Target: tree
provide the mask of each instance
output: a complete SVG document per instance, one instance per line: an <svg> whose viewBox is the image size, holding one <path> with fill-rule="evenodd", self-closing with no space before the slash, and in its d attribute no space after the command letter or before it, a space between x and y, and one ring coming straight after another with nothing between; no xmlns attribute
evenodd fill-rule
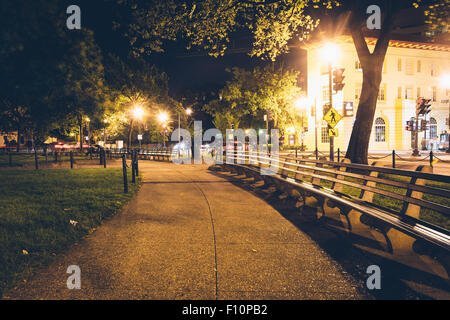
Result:
<svg viewBox="0 0 450 320"><path fill-rule="evenodd" d="M338 14L345 13L348 23L347 29L351 33L363 70L363 85L354 127L346 156L354 162L367 164L367 155L369 142L376 105L377 96L381 79L382 65L398 16L403 9L421 6L425 13L427 22L435 32L446 31L449 17L448 6L450 0L348 0L344 1L332 0L229 0L225 1L209 0L197 0L183 1L171 0L159 1L155 0L142 3L136 0L118 0L118 2L134 8L134 22L130 26L128 33L136 54L163 50L163 41L185 38L188 49L194 46L205 49L213 56L222 55L226 50L230 35L235 31L248 30L253 34L253 48L250 54L273 60L281 54L288 51L289 41L295 38L302 40L318 25L319 19L313 17L313 13L324 8ZM370 53L364 36L367 6L375 4L380 5L383 18L383 22L374 51Z"/></svg>
<svg viewBox="0 0 450 320"><path fill-rule="evenodd" d="M105 76L111 98L107 112L109 116L108 122L115 136L126 137L128 147L131 147L132 139L133 126L136 120L133 116L133 108L137 106L145 110L147 115L155 115L158 108L168 111L175 109L178 104L168 96L168 78L166 74L159 72L157 68L153 65L148 64L143 58L129 56L125 60L113 55L109 55L105 62ZM147 116L145 122L151 126L155 119ZM126 135L123 130L127 131Z"/></svg>
<svg viewBox="0 0 450 320"><path fill-rule="evenodd" d="M281 69L273 70L272 66L267 66L262 68L258 67L250 71L238 68L234 68L230 71L233 77L220 92L220 99L211 101L203 109L214 117L213 123L222 131L228 128L237 128L240 123L247 126L251 126L254 117L262 120L264 114L271 114L274 123L274 127L284 130L288 124L292 122L292 114L295 99L299 97L301 89L297 86L298 72L290 71L286 71Z"/></svg>
<svg viewBox="0 0 450 320"><path fill-rule="evenodd" d="M22 128L30 131L35 142L42 142L50 131L60 127L69 126L73 120L83 114L93 114L102 106L103 70L101 53L95 42L92 31L85 29L72 31L67 29L65 25L67 15L65 14L69 1L39 0L33 1L19 0L14 2L4 1L0 3L0 68L0 100L3 108L7 109L6 115L13 115L16 109L26 110L27 121L19 120L20 126L13 128L20 135Z"/></svg>

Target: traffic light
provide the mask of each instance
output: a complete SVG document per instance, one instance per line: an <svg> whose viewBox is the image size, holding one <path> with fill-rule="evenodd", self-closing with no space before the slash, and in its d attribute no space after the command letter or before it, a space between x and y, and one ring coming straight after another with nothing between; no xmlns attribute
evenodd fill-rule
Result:
<svg viewBox="0 0 450 320"><path fill-rule="evenodd" d="M427 99L421 98L417 101L416 111L417 115L427 115L431 110L431 105L430 103L431 99Z"/></svg>
<svg viewBox="0 0 450 320"><path fill-rule="evenodd" d="M345 76L343 76L344 68L338 68L333 71L333 90L336 92L341 91L343 88L345 84L343 82Z"/></svg>

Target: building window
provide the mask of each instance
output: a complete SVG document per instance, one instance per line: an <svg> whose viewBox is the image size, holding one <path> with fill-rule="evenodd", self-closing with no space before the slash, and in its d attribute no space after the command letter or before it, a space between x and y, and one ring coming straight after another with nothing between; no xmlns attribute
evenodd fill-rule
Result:
<svg viewBox="0 0 450 320"><path fill-rule="evenodd" d="M398 71L401 72L402 70L402 61L399 57L398 62L397 68L398 66Z"/></svg>
<svg viewBox="0 0 450 320"><path fill-rule="evenodd" d="M381 84L383 85L380 85L378 96L378 101L386 101L386 84Z"/></svg>
<svg viewBox="0 0 450 320"><path fill-rule="evenodd" d="M361 95L362 88L362 84L359 83L355 85L355 100L359 100Z"/></svg>
<svg viewBox="0 0 450 320"><path fill-rule="evenodd" d="M386 140L386 136L385 138L386 129L385 122L382 117L378 117L375 121L375 142L385 142Z"/></svg>
<svg viewBox="0 0 450 320"><path fill-rule="evenodd" d="M431 117L430 120L430 138L432 139L437 138L437 120L436 122L435 118Z"/></svg>
<svg viewBox="0 0 450 320"><path fill-rule="evenodd" d="M437 89L436 87L432 87L432 101L435 102L437 101Z"/></svg>
<svg viewBox="0 0 450 320"><path fill-rule="evenodd" d="M418 60L417 63L417 72L420 73L421 71L421 60Z"/></svg>
<svg viewBox="0 0 450 320"><path fill-rule="evenodd" d="M414 72L413 67L413 61L411 60L407 60L406 63L406 74L409 75L413 75Z"/></svg>
<svg viewBox="0 0 450 320"><path fill-rule="evenodd" d="M328 104L330 103L329 86L323 86L322 89L322 94L323 104Z"/></svg>
<svg viewBox="0 0 450 320"><path fill-rule="evenodd" d="M431 66L431 76L438 76L437 67L436 63L432 63Z"/></svg>
<svg viewBox="0 0 450 320"><path fill-rule="evenodd" d="M412 86L409 86L405 88L405 99L413 99L413 90Z"/></svg>
<svg viewBox="0 0 450 320"><path fill-rule="evenodd" d="M402 87L398 87L398 93L397 97L398 99L402 99Z"/></svg>
<svg viewBox="0 0 450 320"><path fill-rule="evenodd" d="M322 126L321 131L321 143L329 143L330 141L329 137L328 126Z"/></svg>
<svg viewBox="0 0 450 320"><path fill-rule="evenodd" d="M419 99L421 96L421 88L419 87L417 87L417 98Z"/></svg>

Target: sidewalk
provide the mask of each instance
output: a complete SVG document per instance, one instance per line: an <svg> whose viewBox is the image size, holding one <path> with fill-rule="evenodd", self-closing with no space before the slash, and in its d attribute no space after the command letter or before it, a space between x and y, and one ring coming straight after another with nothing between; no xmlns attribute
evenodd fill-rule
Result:
<svg viewBox="0 0 450 320"><path fill-rule="evenodd" d="M356 280L348 274L308 236L293 225L262 199L222 178L209 172L206 166L183 165L177 166L171 163L140 161L140 169L144 176L144 184L136 197L127 207L57 259L54 263L25 283L5 294L4 299L361 299L368 298L363 291L364 281ZM78 265L81 269L81 290L68 290L65 284L69 275L66 271L69 265Z"/></svg>

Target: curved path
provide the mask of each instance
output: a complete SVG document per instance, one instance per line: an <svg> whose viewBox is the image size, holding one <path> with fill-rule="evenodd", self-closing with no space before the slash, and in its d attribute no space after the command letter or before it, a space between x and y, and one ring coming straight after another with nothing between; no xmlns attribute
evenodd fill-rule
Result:
<svg viewBox="0 0 450 320"><path fill-rule="evenodd" d="M364 299L361 281L357 281L343 271L338 264L319 248L310 238L295 227L262 199L209 172L206 166L183 165L179 166L170 163L141 161L140 169L144 176L144 184L136 197L120 212L79 243L57 258L55 262L25 283L6 293L4 298L35 299ZM78 265L81 269L81 290L69 290L66 286L68 275L65 271L69 265Z"/></svg>

